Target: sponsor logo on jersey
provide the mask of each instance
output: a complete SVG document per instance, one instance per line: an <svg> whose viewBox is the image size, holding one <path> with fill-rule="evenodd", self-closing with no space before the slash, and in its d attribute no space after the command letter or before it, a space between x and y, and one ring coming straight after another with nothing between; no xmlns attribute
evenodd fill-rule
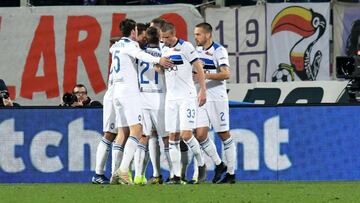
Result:
<svg viewBox="0 0 360 203"><path fill-rule="evenodd" d="M213 54L207 51L206 50L205 54L211 56L213 56Z"/></svg>

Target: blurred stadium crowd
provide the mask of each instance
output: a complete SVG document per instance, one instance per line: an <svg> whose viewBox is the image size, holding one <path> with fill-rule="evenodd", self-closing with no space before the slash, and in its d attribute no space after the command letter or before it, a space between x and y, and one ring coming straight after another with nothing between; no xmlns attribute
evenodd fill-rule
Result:
<svg viewBox="0 0 360 203"><path fill-rule="evenodd" d="M214 4L221 1L224 6L240 6L255 5L258 1L263 2L275 3L288 2L329 2L333 0L223 0L219 1L213 0L0 0L0 7L17 7L21 6L21 3L24 2L29 6L47 6L70 5L158 5L163 4L184 3L196 5L209 4ZM344 2L360 2L359 0L337 0Z"/></svg>

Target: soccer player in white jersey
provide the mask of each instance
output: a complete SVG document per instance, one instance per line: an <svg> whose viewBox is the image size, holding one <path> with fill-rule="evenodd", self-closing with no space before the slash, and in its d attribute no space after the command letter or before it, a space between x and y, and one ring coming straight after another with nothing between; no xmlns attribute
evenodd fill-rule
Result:
<svg viewBox="0 0 360 203"><path fill-rule="evenodd" d="M118 167L122 157L123 149L124 144L127 138L129 132L128 128L120 128L118 129L115 125L115 109L113 103L113 92L114 88L113 77L113 68L115 67L110 67L108 82L108 87L103 99L103 127L104 135L98 145L96 155L96 159L95 174L92 178L92 183L97 184L108 184L109 180L104 174L104 169L109 153L111 146L111 144L114 140L117 136L117 142L112 145L112 163L111 172L113 173ZM113 52L113 46L109 49L111 55ZM113 44L117 41L112 39L109 41Z"/></svg>
<svg viewBox="0 0 360 203"><path fill-rule="evenodd" d="M157 184L163 182L162 176L156 176L160 171L160 147L158 138L161 137L163 142L163 150L168 166L169 172L169 176L167 180L173 179L173 173L171 160L169 152L169 135L162 132L157 132L156 129L153 129L152 135L149 137L148 144L150 158L153 165L153 177L150 178L148 182L150 184ZM161 35L160 28L166 21L161 18L154 18L150 23L150 27L154 27L158 29L157 33L153 32L156 31L152 28L147 31L148 32L147 36L147 40L149 40L152 47L156 47L157 46L161 49L165 44L161 41ZM165 125L165 115L158 117L158 123L163 123L163 128ZM162 97L164 93L160 93L161 99L166 99ZM160 111L164 110L163 106ZM155 42L159 40L161 42ZM160 36L157 36L158 33ZM161 84L160 82L157 84ZM163 74L162 75L164 78Z"/></svg>
<svg viewBox="0 0 360 203"><path fill-rule="evenodd" d="M189 164L189 157L188 148L187 146L181 138L180 142L181 158L181 177L182 181L187 182L188 182L186 179L186 171ZM166 158L169 163L170 176L166 182L168 182L173 176L171 160L170 158L168 144L168 138L166 143L163 137L163 139L165 146L164 150L166 157ZM150 26L153 26L158 28L159 30L166 22L164 19L160 18L156 18L151 21ZM152 143L150 138L149 145L149 150L151 155L151 151L150 149L152 148L151 143ZM163 45L162 41L161 44L162 45Z"/></svg>
<svg viewBox="0 0 360 203"><path fill-rule="evenodd" d="M147 141L152 144L149 149L151 159L153 168L153 174L148 184L162 184L163 181L160 172L160 157L157 153L157 149L152 146L152 145L156 146L158 138L156 134L163 138L164 144L168 146L168 136L165 130L165 122L164 120L165 112L164 108L165 104L165 93L166 91L164 73L159 73L154 69L150 69L150 66L154 66L156 64L149 63L139 60L138 63L138 76L140 88L140 94L142 98L143 106L142 112L143 114L143 131L146 138L142 138L139 143L135 156L135 160L139 156L139 161L135 161L136 165L139 165L139 169L141 168L142 160L140 159L144 157ZM154 27L149 27L146 31L147 44L145 47L145 52L155 56L161 56L160 39L160 31ZM134 183L137 184L138 180L140 180L141 172L135 175ZM156 133L153 132L155 128Z"/></svg>
<svg viewBox="0 0 360 203"><path fill-rule="evenodd" d="M181 156L179 142L180 144L180 136L193 152L198 162L198 166L199 174L198 183L202 182L206 180L206 168L199 144L195 137L192 135L192 131L195 127L197 107L205 104L206 100L206 89L204 79L204 74L201 61L199 59L196 51L191 43L177 38L175 28L172 23L165 23L161 28L162 41L164 42L165 46L162 50L163 55L162 56L170 58L174 63L174 67L164 70L165 74L167 93L166 91L165 110L165 125L166 131L170 133L169 139L170 149L169 149L174 173L174 177L170 183L175 184L180 184L181 168L180 160ZM196 90L192 76L192 73L193 65L199 73L199 81L200 89L197 96Z"/></svg>
<svg viewBox="0 0 360 203"><path fill-rule="evenodd" d="M122 31L123 37L113 45L114 49L112 57L112 67L114 67L114 77L113 75L114 85L113 100L115 108L117 126L120 127L129 126L130 130L130 135L125 145L123 158L119 168L113 173L111 183L130 184L128 173L130 164L131 161L137 148L138 142L142 135L142 116L141 109L142 105L140 95L137 77L137 67L134 60L139 59L148 62L159 64L165 67L171 67L172 65L171 61L163 57L154 57L146 53L140 49L138 44L135 40L137 35L136 22L130 19L126 19L120 23L120 30Z"/></svg>
<svg viewBox="0 0 360 203"><path fill-rule="evenodd" d="M226 81L230 76L228 54L225 48L218 44L213 42L212 37L212 28L210 24L206 23L199 23L194 30L195 40L198 47L197 48L200 58L203 61L206 81L207 95L207 103L198 109L196 136L205 153L216 163L215 174L213 180L214 183L235 183L235 162L236 152L235 145L229 132L229 112L228 99L226 87ZM217 133L223 142L227 167L222 161L217 153L215 145L208 136L208 131L210 124ZM221 174L226 171L227 171L224 178L221 181ZM194 78L196 78L198 74L194 74Z"/></svg>

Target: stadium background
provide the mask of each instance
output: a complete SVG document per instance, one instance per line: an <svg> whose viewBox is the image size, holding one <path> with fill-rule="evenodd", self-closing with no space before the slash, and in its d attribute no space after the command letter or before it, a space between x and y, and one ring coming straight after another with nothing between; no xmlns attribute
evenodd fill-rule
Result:
<svg viewBox="0 0 360 203"><path fill-rule="evenodd" d="M156 17L161 16L175 23L181 37L193 42L192 32L194 25L204 20L211 23L215 29L214 38L228 48L231 59L232 77L229 81L229 97L235 105L231 106L231 131L237 143L237 180L359 180L358 131L359 109L357 105L339 105L335 103L349 103L344 90L347 82L336 79L334 57L345 54L346 39L350 33L352 24L360 15L358 3L331 2L292 2L270 3L247 1L224 1L224 6L243 5L239 7L212 7L213 3L198 7L188 4L148 5L112 5L82 6L74 1L33 1L28 7L19 8L20 2L2 1L2 5L15 7L0 7L0 43L3 48L0 57L0 75L7 83L13 99L23 105L37 106L39 107L12 109L0 109L0 182L5 183L58 182L88 182L93 174L96 146L101 136L101 109L60 109L43 106L54 106L60 103L62 93L70 90L75 83L83 83L89 87L89 95L94 99L101 100L106 88L106 83L109 61L108 50L110 37L121 34L116 31L117 23L126 16L141 22L147 22ZM281 32L276 36L271 34L271 21L279 10L294 6L311 9L325 16L327 25L326 32L313 48L322 50L326 60L322 60L317 81L302 81L298 78L293 82L270 82L276 67L269 65L271 60L275 65L288 59L289 51L300 38L299 34L288 32ZM235 104L242 101L268 105L264 106L239 106ZM217 148L221 152L222 147L217 137L211 133L216 142ZM213 165L208 161L210 178ZM55 4L64 5L75 4L78 6L50 6ZM297 103L310 103L311 105L293 105ZM193 1L196 6L203 3ZM293 104L285 106L275 104Z"/></svg>

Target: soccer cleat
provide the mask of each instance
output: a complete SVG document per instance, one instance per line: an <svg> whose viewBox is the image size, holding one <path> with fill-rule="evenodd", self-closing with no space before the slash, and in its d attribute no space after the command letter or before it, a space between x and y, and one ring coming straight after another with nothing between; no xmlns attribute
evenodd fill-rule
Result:
<svg viewBox="0 0 360 203"><path fill-rule="evenodd" d="M145 175L142 175L141 177L141 181L143 185L146 185L147 184L147 180Z"/></svg>
<svg viewBox="0 0 360 203"><path fill-rule="evenodd" d="M101 175L95 174L92 178L92 183L95 184L109 184L110 181L109 180L105 175Z"/></svg>
<svg viewBox="0 0 360 203"><path fill-rule="evenodd" d="M115 171L111 178L111 184L125 184L129 185L133 184L132 180L129 179L129 175L128 172L123 172L119 170L118 170L116 171Z"/></svg>
<svg viewBox="0 0 360 203"><path fill-rule="evenodd" d="M131 170L128 171L129 182L132 183L133 183L133 171Z"/></svg>
<svg viewBox="0 0 360 203"><path fill-rule="evenodd" d="M166 183L171 185L176 184L183 184L181 182L181 178L176 176L174 176L174 177L170 179L170 180Z"/></svg>
<svg viewBox="0 0 360 203"><path fill-rule="evenodd" d="M161 175L158 177L151 177L148 182L148 184L163 184L163 180Z"/></svg>
<svg viewBox="0 0 360 203"><path fill-rule="evenodd" d="M116 176L115 178L115 176L113 173L110 179L110 184L118 184L118 180Z"/></svg>
<svg viewBox="0 0 360 203"><path fill-rule="evenodd" d="M235 174L232 174L232 175L228 173L226 173L225 176L220 182L222 184L228 183L229 184L234 184L235 182Z"/></svg>
<svg viewBox="0 0 360 203"><path fill-rule="evenodd" d="M135 176L134 181L133 181L135 185L143 185L142 176Z"/></svg>
<svg viewBox="0 0 360 203"><path fill-rule="evenodd" d="M198 179L197 178L194 178L186 183L190 184L198 184Z"/></svg>
<svg viewBox="0 0 360 203"><path fill-rule="evenodd" d="M226 172L227 170L227 166L223 163L225 162L222 162L218 165L216 165L215 172L214 176L212 180L213 183L218 183L222 180L221 179L222 174Z"/></svg>
<svg viewBox="0 0 360 203"><path fill-rule="evenodd" d="M206 165L204 164L203 166L199 166L198 169L199 173L198 171L198 179L196 184L201 183L206 181L207 176Z"/></svg>

